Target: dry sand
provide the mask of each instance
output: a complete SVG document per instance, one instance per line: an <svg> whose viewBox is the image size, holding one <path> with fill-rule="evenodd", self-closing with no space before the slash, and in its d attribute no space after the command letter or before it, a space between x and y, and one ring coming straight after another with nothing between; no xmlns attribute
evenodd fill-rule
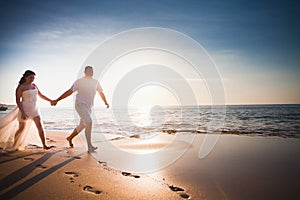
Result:
<svg viewBox="0 0 300 200"><path fill-rule="evenodd" d="M52 145L56 147L46 151L35 148L13 153L2 153L0 159L0 199L88 199L200 199L234 199L238 200L245 199L300 199L299 185L300 171L300 140L291 138L251 136L222 135L212 152L202 160L198 158L199 148L205 136L201 134L196 135L194 143L190 147L179 159L164 168L150 173L135 173L128 170L131 166L148 163L135 163L128 157L115 159L118 153L112 145L129 152L146 151L154 151L166 148L171 152L184 149L186 145L178 141L170 143L176 135L161 134L154 140L147 140L147 145L138 138L127 138L112 140L111 139L118 136L111 135L101 142L97 143L100 147L95 157L87 153L78 137L74 141L74 148L67 148L66 133L47 131L48 145ZM116 160L127 163L123 169L114 169L118 164ZM163 159L158 156L157 161ZM151 160L156 163L155 158Z"/></svg>

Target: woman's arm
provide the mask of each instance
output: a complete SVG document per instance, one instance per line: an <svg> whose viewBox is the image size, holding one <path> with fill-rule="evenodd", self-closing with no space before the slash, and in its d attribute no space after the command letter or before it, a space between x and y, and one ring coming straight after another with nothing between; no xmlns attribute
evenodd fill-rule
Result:
<svg viewBox="0 0 300 200"><path fill-rule="evenodd" d="M35 84L36 89L37 87L39 97L43 99L44 100L49 101L47 102L51 102L53 101L41 93L37 86Z"/></svg>
<svg viewBox="0 0 300 200"><path fill-rule="evenodd" d="M25 113L22 105L20 100L22 95L23 89L21 88L23 87L19 85L16 89L16 103L22 114L22 117L21 118L25 120L27 117Z"/></svg>

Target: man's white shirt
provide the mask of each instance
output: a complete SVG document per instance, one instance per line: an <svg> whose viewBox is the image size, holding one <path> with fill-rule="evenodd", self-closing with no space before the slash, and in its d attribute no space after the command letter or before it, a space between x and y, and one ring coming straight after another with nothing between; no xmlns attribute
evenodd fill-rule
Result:
<svg viewBox="0 0 300 200"><path fill-rule="evenodd" d="M101 92L102 90L102 88L98 80L94 79L90 77L83 77L75 81L71 88L71 89L73 92L77 91L76 100L75 99L75 104L82 103L86 105L91 109L94 103L94 99L96 92L96 91Z"/></svg>

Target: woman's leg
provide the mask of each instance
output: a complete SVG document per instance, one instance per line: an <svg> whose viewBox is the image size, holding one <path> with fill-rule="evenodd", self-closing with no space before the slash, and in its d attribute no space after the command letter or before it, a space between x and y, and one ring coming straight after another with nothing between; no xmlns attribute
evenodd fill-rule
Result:
<svg viewBox="0 0 300 200"><path fill-rule="evenodd" d="M27 122L19 122L19 128L15 134L14 141L14 145L12 146L16 147L16 145L17 145L20 138L21 134L23 131L25 127L26 123Z"/></svg>
<svg viewBox="0 0 300 200"><path fill-rule="evenodd" d="M33 119L35 123L38 130L39 135L43 145L44 150L45 149L49 149L49 148L46 144L45 140L44 131L41 123L41 119L40 116L38 116Z"/></svg>
<svg viewBox="0 0 300 200"><path fill-rule="evenodd" d="M80 123L67 138L66 138L69 143L70 147L73 147L72 139L80 133L85 127L85 125L83 121L81 120L80 119Z"/></svg>

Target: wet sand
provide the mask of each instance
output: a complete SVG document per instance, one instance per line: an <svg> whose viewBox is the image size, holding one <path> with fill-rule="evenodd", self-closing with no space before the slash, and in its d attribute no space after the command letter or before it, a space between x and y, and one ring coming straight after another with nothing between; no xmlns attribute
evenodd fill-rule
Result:
<svg viewBox="0 0 300 200"><path fill-rule="evenodd" d="M206 157L202 159L198 158L199 149L206 134L187 135L187 138L196 136L193 143L181 157L163 168L149 172L130 171L131 167L138 165L152 167L170 158L165 155L150 156L145 162L135 162L131 156L119 158L118 149L136 155L145 155L150 152L166 151L164 153L179 152L188 147L185 138L174 140L178 135L163 133L150 139L144 140L138 137L126 138L110 135L101 141L95 142L99 148L96 156L87 153L78 137L74 141L74 148L67 148L66 133L47 131L48 144L56 146L50 150L45 151L34 146L30 149L21 152L7 153L0 153L0 199L126 199L238 199L300 199L300 193L298 189L300 174L300 140L293 138L250 136L222 135L212 152ZM120 167L120 163L124 163L124 168Z"/></svg>

